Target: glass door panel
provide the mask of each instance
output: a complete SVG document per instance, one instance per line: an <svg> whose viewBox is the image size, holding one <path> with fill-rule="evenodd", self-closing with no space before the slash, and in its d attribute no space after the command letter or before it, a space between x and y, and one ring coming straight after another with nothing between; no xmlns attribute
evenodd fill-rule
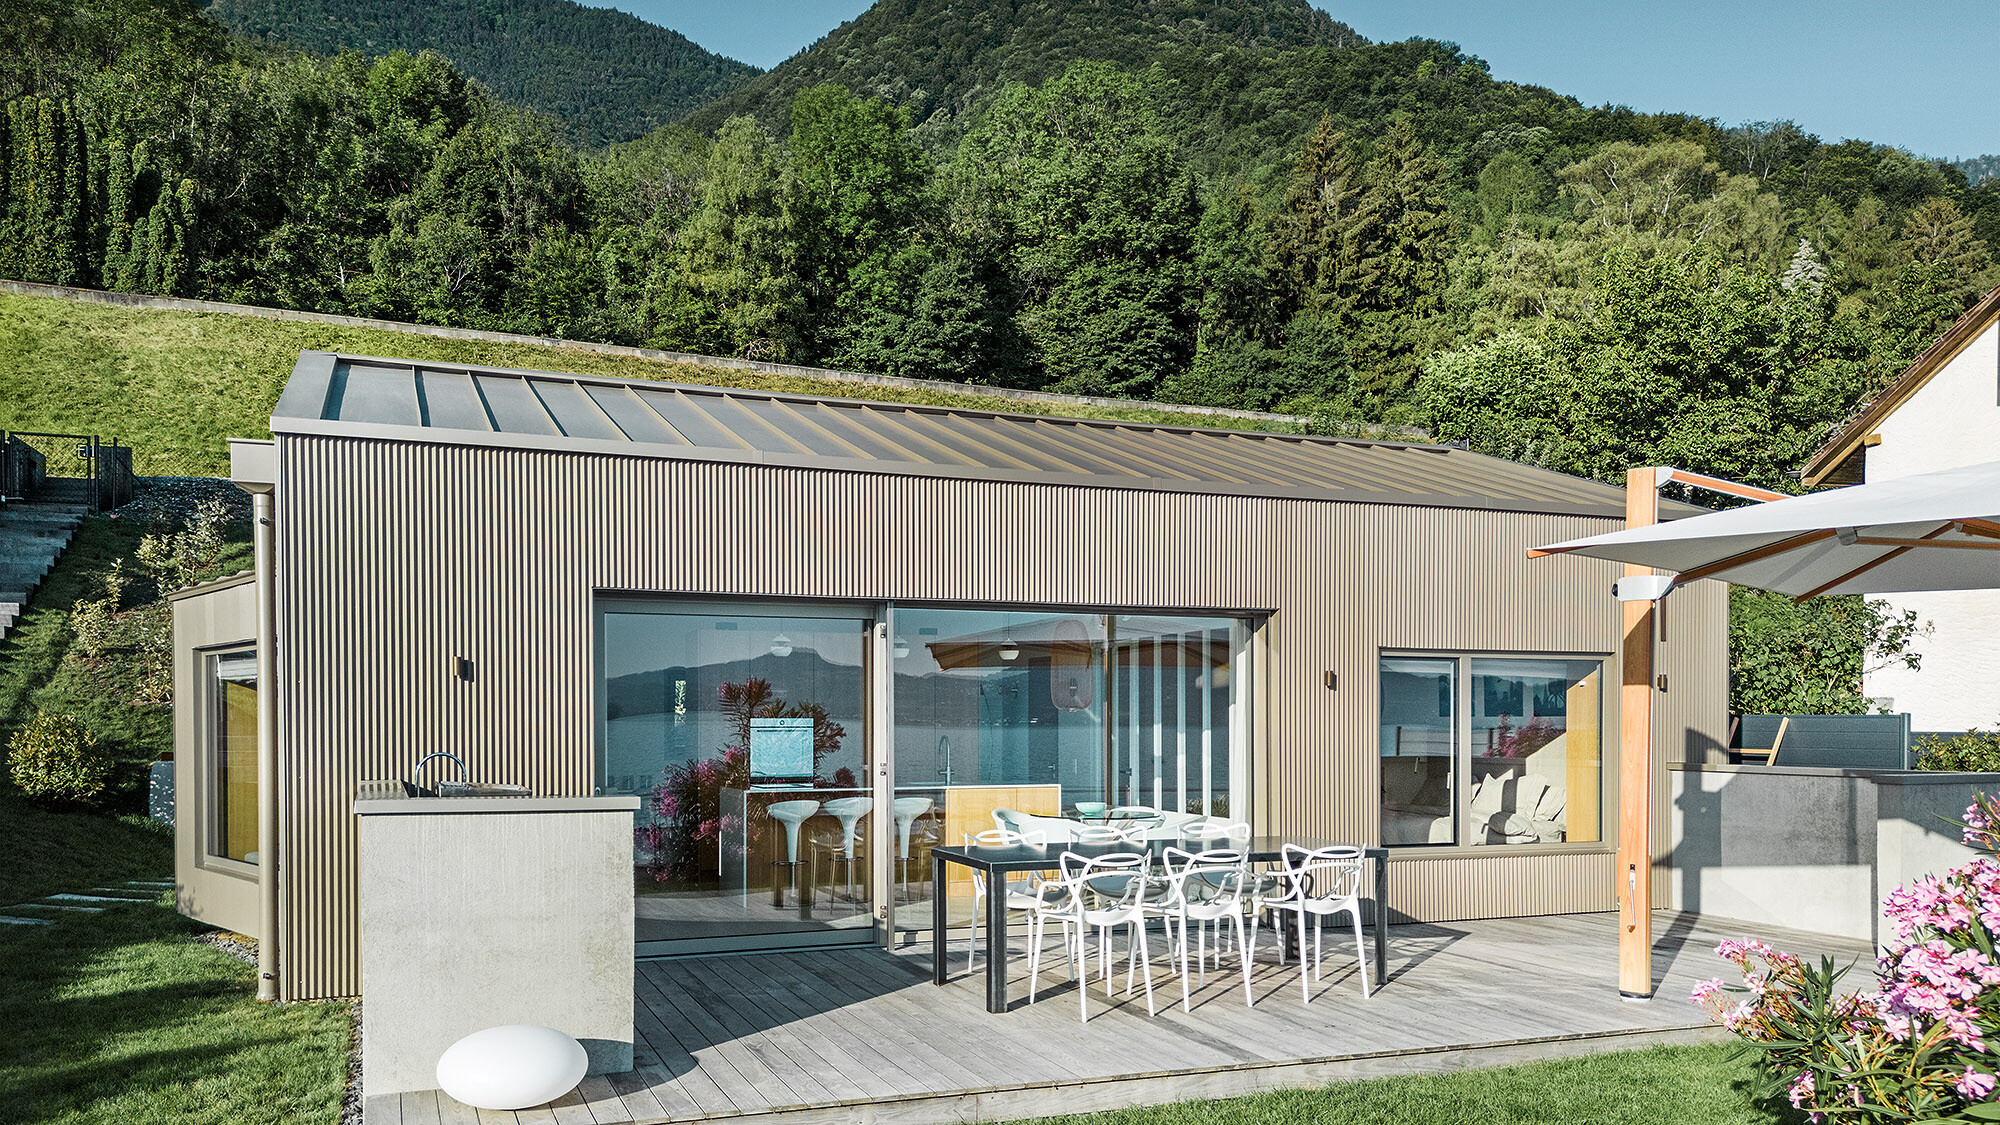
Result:
<svg viewBox="0 0 2000 1125"><path fill-rule="evenodd" d="M1219 817L1231 817L1230 765L1232 721L1230 684L1233 620L1227 618L1133 615L1112 618L1113 666L1117 681L1113 694L1115 716L1111 753L1113 804Z"/></svg>
<svg viewBox="0 0 2000 1125"><path fill-rule="evenodd" d="M898 931L928 930L931 926L929 846L939 843L962 845L967 837L996 827L995 811L1052 817L1074 811L1078 803L1105 802L1105 620L1103 615L1042 610L898 609L895 613L895 794L905 816L913 816L910 838L899 841L894 871ZM973 888L964 868L952 865L948 899L957 920L969 920Z"/></svg>
<svg viewBox="0 0 2000 1125"><path fill-rule="evenodd" d="M634 852L636 937L642 955L867 942L873 938L869 849L897 824L879 814L868 784L866 617L692 613L606 606L601 625L599 779L602 792L640 796Z"/></svg>

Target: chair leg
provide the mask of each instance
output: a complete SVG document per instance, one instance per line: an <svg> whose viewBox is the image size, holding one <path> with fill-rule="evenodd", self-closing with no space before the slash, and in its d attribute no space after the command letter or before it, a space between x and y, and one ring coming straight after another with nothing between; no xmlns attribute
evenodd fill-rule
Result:
<svg viewBox="0 0 2000 1125"><path fill-rule="evenodd" d="M1029 1003L1033 1004L1037 997L1039 965L1042 948L1043 924L1042 917L1038 913L1031 915L1029 922L1029 947L1028 958L1030 973L1030 984Z"/></svg>
<svg viewBox="0 0 2000 1125"><path fill-rule="evenodd" d="M1149 1016L1156 1015L1156 1011L1150 971L1150 958L1145 926L1142 920L1136 920L1131 923L1136 932L1138 951L1146 969L1144 980Z"/></svg>
<svg viewBox="0 0 2000 1125"><path fill-rule="evenodd" d="M972 903L971 920L969 924L967 938L967 973L971 972L973 967L977 934L980 920L982 916L979 907L984 895L975 890Z"/></svg>
<svg viewBox="0 0 2000 1125"><path fill-rule="evenodd" d="M1080 1022L1087 1024L1087 979L1079 977L1077 991L1079 999L1079 1010ZM1083 947L1083 968L1086 973L1089 967L1088 947L1084 944L1087 940L1087 936L1083 929L1083 924L1079 921L1078 932L1078 944Z"/></svg>
<svg viewBox="0 0 2000 1125"><path fill-rule="evenodd" d="M1189 982L1188 944L1186 934L1187 921L1184 915L1179 919L1181 975L1184 1011L1191 1011L1191 999Z"/></svg>
<svg viewBox="0 0 2000 1125"><path fill-rule="evenodd" d="M1357 908L1352 912L1353 926L1357 952L1357 961L1360 973L1364 998L1369 998L1371 991L1368 973L1368 949L1363 940L1360 914Z"/></svg>
<svg viewBox="0 0 2000 1125"><path fill-rule="evenodd" d="M1297 911L1297 928L1301 986L1303 1003L1310 1004L1310 988L1309 984L1310 972L1307 963L1307 943L1305 911L1302 909Z"/></svg>
<svg viewBox="0 0 2000 1125"><path fill-rule="evenodd" d="M1323 979L1323 924L1324 916L1316 914L1314 918L1314 977L1315 981Z"/></svg>
<svg viewBox="0 0 2000 1125"><path fill-rule="evenodd" d="M1251 959L1247 956L1241 956L1241 961L1246 1007L1255 1007L1251 987ZM1241 913L1232 915L1236 932L1239 955L1246 949L1244 941L1244 923Z"/></svg>

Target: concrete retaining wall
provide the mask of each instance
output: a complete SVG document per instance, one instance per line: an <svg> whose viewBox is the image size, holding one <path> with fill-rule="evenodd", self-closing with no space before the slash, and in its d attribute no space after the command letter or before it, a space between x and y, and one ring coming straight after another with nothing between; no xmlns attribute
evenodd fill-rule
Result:
<svg viewBox="0 0 2000 1125"><path fill-rule="evenodd" d="M634 987L634 902L630 880L634 798L382 798L376 790L355 803L360 817L363 1085L365 1096L436 1089L435 1064L448 1046L474 1031L513 1023L552 1027L581 1041L590 1057L590 1074L624 1073L633 1067Z"/></svg>
<svg viewBox="0 0 2000 1125"><path fill-rule="evenodd" d="M1978 791L2000 791L2000 774L1975 774L1678 764L1672 770L1672 883L1681 910L1880 942L1888 935L1881 922L1880 903L1890 891L1922 875L1938 872L1972 857L1955 824Z"/></svg>

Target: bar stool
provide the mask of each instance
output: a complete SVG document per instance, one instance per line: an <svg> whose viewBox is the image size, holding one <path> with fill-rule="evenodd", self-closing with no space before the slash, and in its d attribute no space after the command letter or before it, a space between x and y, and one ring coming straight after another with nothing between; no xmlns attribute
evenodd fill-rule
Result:
<svg viewBox="0 0 2000 1125"><path fill-rule="evenodd" d="M874 798L870 796L857 796L829 801L823 805L823 811L839 820L842 835L839 858L845 861L850 902L854 897L853 893L854 883L853 864L858 822L874 810Z"/></svg>
<svg viewBox="0 0 2000 1125"><path fill-rule="evenodd" d="M915 820L927 814L933 806L933 799L926 797L904 797L893 799L892 812L896 830L898 846L898 858L902 866L900 882L907 883L912 830Z"/></svg>
<svg viewBox="0 0 2000 1125"><path fill-rule="evenodd" d="M819 801L807 800L796 800L774 803L766 807L767 814L784 825L786 840L786 864L789 870L791 888L796 899L797 895L796 869L798 862L798 845L801 824L817 813L821 807ZM774 905L782 906L782 891L774 884Z"/></svg>

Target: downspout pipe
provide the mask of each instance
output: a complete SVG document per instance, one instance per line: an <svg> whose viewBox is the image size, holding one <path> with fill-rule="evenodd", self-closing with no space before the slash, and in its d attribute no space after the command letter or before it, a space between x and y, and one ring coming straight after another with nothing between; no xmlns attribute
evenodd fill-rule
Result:
<svg viewBox="0 0 2000 1125"><path fill-rule="evenodd" d="M258 868L259 933L257 947L257 1000L279 1001L279 858L280 854L276 647L276 604L274 531L275 451L271 442L231 441L231 479L252 497L256 604L256 649L258 676L257 745Z"/></svg>

